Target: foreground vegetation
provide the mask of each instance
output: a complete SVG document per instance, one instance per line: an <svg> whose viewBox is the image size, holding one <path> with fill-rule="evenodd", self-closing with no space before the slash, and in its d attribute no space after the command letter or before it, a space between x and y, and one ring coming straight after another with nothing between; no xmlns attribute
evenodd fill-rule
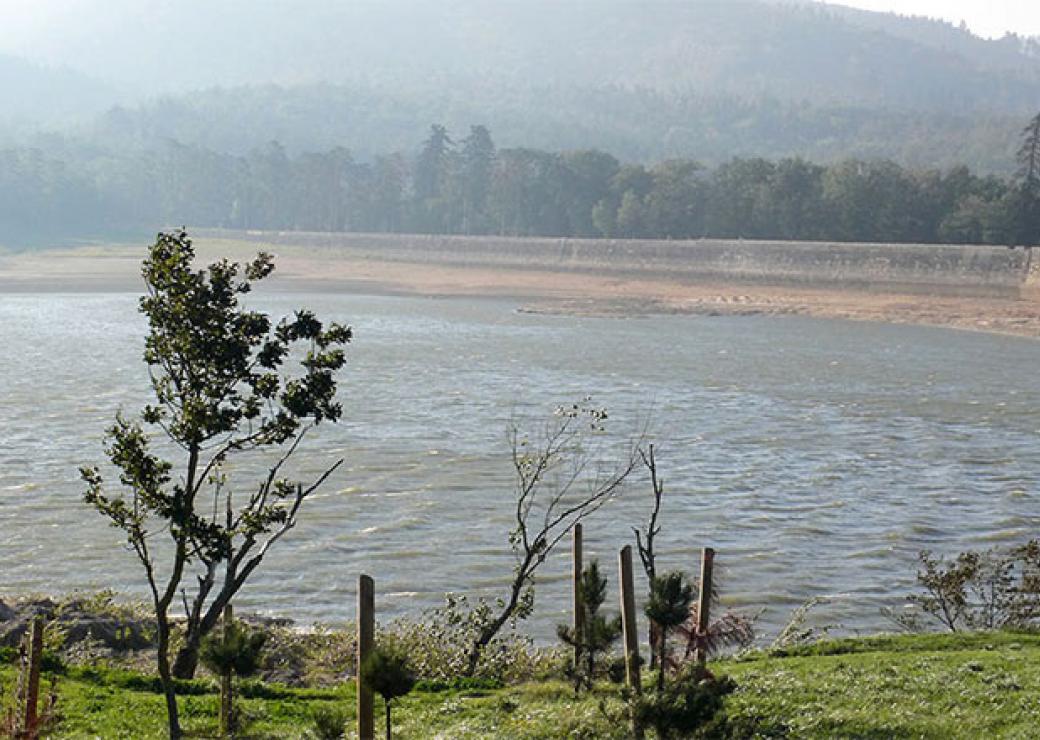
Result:
<svg viewBox="0 0 1040 740"><path fill-rule="evenodd" d="M889 636L831 641L770 653L764 652L712 664L712 670L735 679L739 687L725 702L736 736L811 738L858 737L1032 737L1040 717L1040 635L1006 632L964 634ZM624 724L616 721L622 705L617 687L605 683L577 699L571 685L557 679L503 687L477 681L448 684L422 683L395 708L395 738L608 738L625 736ZM166 728L160 684L148 675L111 668L69 667L59 676L59 721L49 732L48 737L164 737ZM340 710L349 724L354 718L354 683L348 681L331 689L292 689L258 681L242 685L243 703L250 737L302 738L315 736L314 712ZM219 698L215 681L199 680L179 683L186 734L193 736L215 736ZM14 667L6 664L0 668L0 680L6 688L14 679Z"/></svg>

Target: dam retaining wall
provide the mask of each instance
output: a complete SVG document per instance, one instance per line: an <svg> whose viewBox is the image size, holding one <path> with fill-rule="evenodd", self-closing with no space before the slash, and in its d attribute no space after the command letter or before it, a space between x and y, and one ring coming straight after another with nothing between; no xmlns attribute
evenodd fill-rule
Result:
<svg viewBox="0 0 1040 740"><path fill-rule="evenodd" d="M261 245L299 247L345 258L492 268L570 271L693 282L741 283L860 289L873 291L1040 298L1040 257L1033 259L1031 249L996 246L718 240L642 240L377 234L207 230L196 233L202 238L243 240Z"/></svg>

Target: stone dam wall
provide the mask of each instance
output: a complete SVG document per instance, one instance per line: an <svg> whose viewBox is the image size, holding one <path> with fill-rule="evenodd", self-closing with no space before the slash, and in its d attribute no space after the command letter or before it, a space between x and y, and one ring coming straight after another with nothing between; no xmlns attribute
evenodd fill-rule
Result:
<svg viewBox="0 0 1040 740"><path fill-rule="evenodd" d="M644 240L371 234L209 230L196 232L200 238L231 239L269 245L297 247L339 258L491 268L568 271L691 282L741 283L854 289L887 292L1040 298L1040 255L1034 260L1031 249L987 246L721 240Z"/></svg>

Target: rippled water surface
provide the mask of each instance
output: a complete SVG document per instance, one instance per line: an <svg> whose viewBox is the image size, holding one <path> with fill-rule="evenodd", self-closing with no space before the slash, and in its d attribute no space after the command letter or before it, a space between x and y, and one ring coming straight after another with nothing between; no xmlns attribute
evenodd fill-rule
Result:
<svg viewBox="0 0 1040 740"><path fill-rule="evenodd" d="M344 421L309 440L299 456L303 474L341 456L346 461L242 595L243 606L308 622L351 620L358 572L376 577L381 616L419 613L451 590L497 595L509 573L510 470L505 428L511 418L543 418L555 403L590 394L610 411L614 430L631 431L650 407L666 488L661 567L693 570L699 546L717 547L726 602L753 610L764 606L763 631L775 630L797 605L814 596L830 597L819 617L852 630L885 627L879 607L898 602L912 584L917 550L947 551L1019 542L1039 533L1040 343L1021 339L921 328L788 318L653 318L625 320L538 316L518 313L514 302L326 295L279 295L262 300L263 307L281 315L302 304L356 327L342 386ZM141 354L144 326L133 295L0 295L0 590L10 593L108 587L143 596L141 574L118 534L81 503L77 466L102 461L101 434L119 407L134 412L149 396ZM587 525L587 549L614 567L616 550L646 515L649 491L642 479ZM540 580L533 630L545 640L565 614L567 553L561 549ZM232 470L233 480L250 481L248 469Z"/></svg>

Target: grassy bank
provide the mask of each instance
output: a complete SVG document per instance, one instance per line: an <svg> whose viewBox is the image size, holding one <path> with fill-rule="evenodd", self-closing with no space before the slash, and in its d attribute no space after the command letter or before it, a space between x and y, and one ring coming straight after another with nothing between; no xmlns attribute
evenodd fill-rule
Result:
<svg viewBox="0 0 1040 740"><path fill-rule="evenodd" d="M757 726L762 736L803 738L922 738L1035 737L1040 723L1040 636L1008 633L880 637L826 642L776 655L757 654L741 660L722 661L712 666L716 672L732 676L740 687L727 701L729 715L740 724ZM576 699L568 684L544 682L495 689L426 687L401 701L394 714L399 738L624 738L624 727L608 715L621 710L616 689L605 684L595 694ZM74 738L162 737L164 714L157 683L148 676L114 669L70 668L59 678L60 720L50 736ZM352 682L330 689L289 689L258 683L244 685L251 737L307 738L316 708L339 706L353 718L354 696ZM204 680L182 684L181 703L186 727L193 736L214 736L218 699L214 685ZM6 692L14 679L13 667L3 666L0 677Z"/></svg>

